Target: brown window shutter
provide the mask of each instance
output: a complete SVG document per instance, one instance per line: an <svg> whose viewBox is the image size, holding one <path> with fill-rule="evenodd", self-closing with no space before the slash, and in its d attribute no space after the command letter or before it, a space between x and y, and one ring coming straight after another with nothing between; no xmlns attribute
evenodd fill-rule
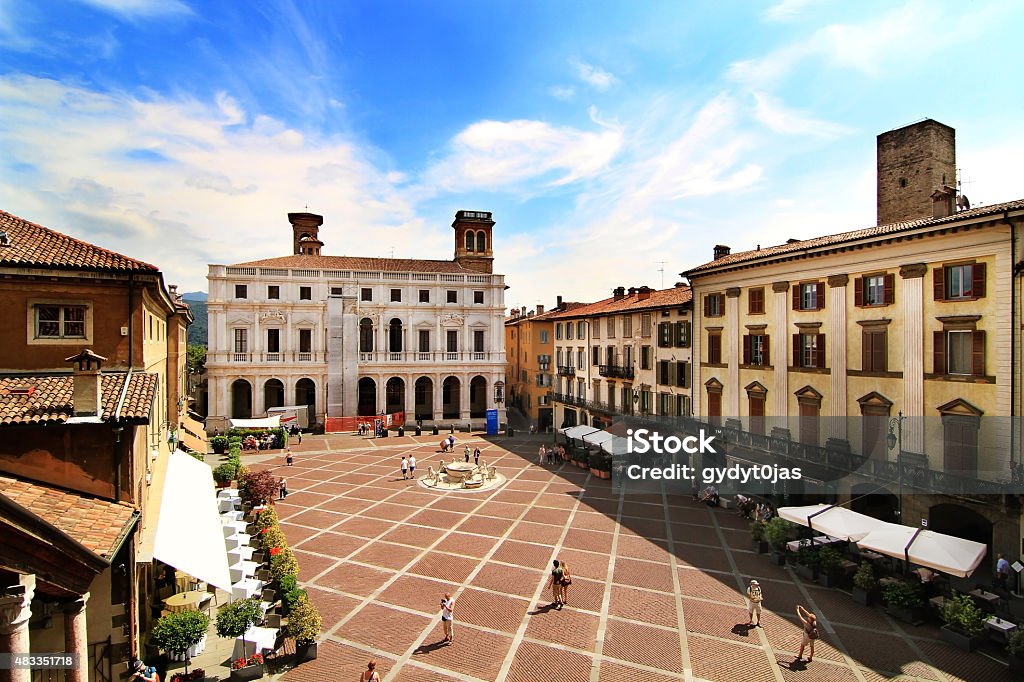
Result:
<svg viewBox="0 0 1024 682"><path fill-rule="evenodd" d="M864 277L857 277L854 281L854 289L855 307L861 307L864 305Z"/></svg>
<svg viewBox="0 0 1024 682"><path fill-rule="evenodd" d="M792 304L793 310L800 310L800 293L801 285L796 283L793 287L792 298Z"/></svg>
<svg viewBox="0 0 1024 682"><path fill-rule="evenodd" d="M816 334L816 349L815 353L816 359L815 366L819 368L824 368L826 365L826 358L825 345L826 343L825 334Z"/></svg>
<svg viewBox="0 0 1024 682"><path fill-rule="evenodd" d="M872 344L873 336L870 332L862 331L862 371L873 371L873 365Z"/></svg>
<svg viewBox="0 0 1024 682"><path fill-rule="evenodd" d="M933 290L934 300L939 301L945 300L945 295L944 268L940 266L933 269Z"/></svg>
<svg viewBox="0 0 1024 682"><path fill-rule="evenodd" d="M946 335L944 331L935 331L933 334L933 373L939 375L943 375L947 373L946 364Z"/></svg>
<svg viewBox="0 0 1024 682"><path fill-rule="evenodd" d="M801 334L793 334L793 367L801 367L801 350L800 346L801 338Z"/></svg>
<svg viewBox="0 0 1024 682"><path fill-rule="evenodd" d="M742 361L744 365L749 365L751 362L751 339L750 335L743 335L742 340L743 348L742 346L743 359Z"/></svg>
<svg viewBox="0 0 1024 682"><path fill-rule="evenodd" d="M710 317L710 295L705 295L703 303L703 313L705 317Z"/></svg>
<svg viewBox="0 0 1024 682"><path fill-rule="evenodd" d="M762 357L764 365L772 365L770 350L770 337L767 335L764 336Z"/></svg>
<svg viewBox="0 0 1024 682"><path fill-rule="evenodd" d="M985 372L985 331L974 331L972 335L972 374L976 376L984 376Z"/></svg>
<svg viewBox="0 0 1024 682"><path fill-rule="evenodd" d="M816 290L817 308L819 310L825 309L825 282L818 282L816 286Z"/></svg>
<svg viewBox="0 0 1024 682"><path fill-rule="evenodd" d="M894 302L894 296L895 274L886 274L884 277L884 299L885 305L892 305Z"/></svg>
<svg viewBox="0 0 1024 682"><path fill-rule="evenodd" d="M986 263L975 263L972 268L972 297L976 299L986 297Z"/></svg>
<svg viewBox="0 0 1024 682"><path fill-rule="evenodd" d="M874 342L872 346L872 351L874 355L873 360L873 365L874 371L887 372L887 331L882 331L874 334Z"/></svg>

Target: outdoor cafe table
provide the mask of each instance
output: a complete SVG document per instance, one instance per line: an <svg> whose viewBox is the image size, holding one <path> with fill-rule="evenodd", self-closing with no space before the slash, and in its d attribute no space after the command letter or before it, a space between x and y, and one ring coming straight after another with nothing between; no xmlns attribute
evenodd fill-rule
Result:
<svg viewBox="0 0 1024 682"><path fill-rule="evenodd" d="M810 540L806 539L787 542L787 549L791 552L797 552L802 547L810 547L813 542L814 547L833 544L841 542L843 541L841 539L828 536L817 536Z"/></svg>
<svg viewBox="0 0 1024 682"><path fill-rule="evenodd" d="M234 488L226 488L219 490L217 495L219 499L241 498L238 490Z"/></svg>
<svg viewBox="0 0 1024 682"><path fill-rule="evenodd" d="M250 535L243 533L236 533L225 538L225 543L227 551L234 551L236 548L248 546L251 538Z"/></svg>
<svg viewBox="0 0 1024 682"><path fill-rule="evenodd" d="M875 552L868 550L861 550L860 555L862 558L872 562L880 560L884 558L884 556Z"/></svg>
<svg viewBox="0 0 1024 682"><path fill-rule="evenodd" d="M175 582L176 592L186 592L190 590L195 580L193 577L184 571L176 570L175 573Z"/></svg>
<svg viewBox="0 0 1024 682"><path fill-rule="evenodd" d="M235 510L240 506L240 498L218 498L218 510L221 512L227 512Z"/></svg>
<svg viewBox="0 0 1024 682"><path fill-rule="evenodd" d="M222 529L226 537L237 533L241 533L245 531L247 524L244 520L230 520L222 519Z"/></svg>
<svg viewBox="0 0 1024 682"><path fill-rule="evenodd" d="M241 561L229 567L230 575L233 582L237 582L254 575L261 565L256 562L250 561Z"/></svg>
<svg viewBox="0 0 1024 682"><path fill-rule="evenodd" d="M252 578L247 578L232 584L232 599L244 599L256 596L261 592L263 585L262 581Z"/></svg>
<svg viewBox="0 0 1024 682"><path fill-rule="evenodd" d="M179 593L165 599L163 602L167 611L174 613L189 611L197 611L202 598L206 592L200 591L190 591Z"/></svg>
<svg viewBox="0 0 1024 682"><path fill-rule="evenodd" d="M230 565L236 564L242 561L251 561L256 548L249 546L245 546L243 547L238 547L227 552Z"/></svg>
<svg viewBox="0 0 1024 682"><path fill-rule="evenodd" d="M253 626L246 632L244 636L236 639L234 646L232 657L233 660L244 656L247 659L256 653L260 652L264 649L273 649L279 630L276 628L266 628L257 626ZM243 638L244 640L244 655L243 652Z"/></svg>
<svg viewBox="0 0 1024 682"><path fill-rule="evenodd" d="M220 515L222 522L227 521L241 521L243 518L243 512L240 510L229 510L231 511L222 512Z"/></svg>
<svg viewBox="0 0 1024 682"><path fill-rule="evenodd" d="M1001 635L1003 639L1007 639L1009 635L1017 629L1017 625L1014 623L994 616L989 618L985 622L986 628Z"/></svg>
<svg viewBox="0 0 1024 682"><path fill-rule="evenodd" d="M979 589L976 589L969 592L968 593L971 597L988 605L989 606L993 607L997 606L1000 598L997 594L987 592Z"/></svg>

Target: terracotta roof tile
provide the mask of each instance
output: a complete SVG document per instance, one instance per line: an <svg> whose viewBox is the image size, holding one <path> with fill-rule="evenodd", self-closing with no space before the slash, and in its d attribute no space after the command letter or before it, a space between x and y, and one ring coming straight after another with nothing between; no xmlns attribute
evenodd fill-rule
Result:
<svg viewBox="0 0 1024 682"><path fill-rule="evenodd" d="M692 299L692 293L689 286L679 286L668 289L658 290L652 290L647 298L641 299L640 294L636 293L624 297L618 300L612 297L576 308L558 312L552 319L560 319L584 317L604 314L628 312L669 307L679 307L690 303Z"/></svg>
<svg viewBox="0 0 1024 682"><path fill-rule="evenodd" d="M149 264L68 236L0 210L0 230L7 234L7 245L0 245L0 265L17 267L36 266L56 268L113 271L158 271L157 267Z"/></svg>
<svg viewBox="0 0 1024 682"><path fill-rule="evenodd" d="M258 260L234 264L230 267L250 267L255 266L281 268L347 270L401 272L452 273L469 274L488 274L464 268L455 261L416 259L406 259L342 256L289 255L281 257Z"/></svg>
<svg viewBox="0 0 1024 682"><path fill-rule="evenodd" d="M0 475L0 493L57 528L103 558L110 559L121 543L121 539L128 530L135 510L127 504L98 499L37 483L20 480Z"/></svg>
<svg viewBox="0 0 1024 682"><path fill-rule="evenodd" d="M773 257L820 247L835 245L917 229L924 227L939 226L973 218L1002 213L1003 211L1024 209L1024 199L976 208L943 218L923 218L834 234L748 251L733 253L690 269L682 274L686 276L720 268Z"/></svg>
<svg viewBox="0 0 1024 682"><path fill-rule="evenodd" d="M7 376L0 378L0 425L63 423L73 414L73 380L71 374L55 375ZM158 385L158 377L154 374L133 373L120 417L128 420L141 421L147 420ZM101 395L104 420L110 419L115 413L124 385L126 373L102 374Z"/></svg>

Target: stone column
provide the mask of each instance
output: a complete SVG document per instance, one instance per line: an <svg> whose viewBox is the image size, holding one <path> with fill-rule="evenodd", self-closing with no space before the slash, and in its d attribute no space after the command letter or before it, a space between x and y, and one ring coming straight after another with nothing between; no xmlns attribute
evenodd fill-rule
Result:
<svg viewBox="0 0 1024 682"><path fill-rule="evenodd" d="M772 311L769 329L771 344L771 361L774 369L771 390L771 411L770 416L776 418L771 422L775 426L781 426L784 418L788 416L788 369L790 354L791 337L787 323L790 300L790 284L785 281L772 283Z"/></svg>
<svg viewBox="0 0 1024 682"><path fill-rule="evenodd" d="M27 653L31 652L28 623L31 616L31 604L34 594L36 581L34 575L20 575L18 584L6 588L0 595L0 652L11 653ZM0 682L31 682L31 672L28 668L17 670L0 670Z"/></svg>
<svg viewBox="0 0 1024 682"><path fill-rule="evenodd" d="M376 394L376 399L375 414L379 416L382 412L386 412L386 381L390 377L378 374L373 377L375 382Z"/></svg>
<svg viewBox="0 0 1024 682"><path fill-rule="evenodd" d="M904 330L903 341L904 349L902 409L904 416L915 417L903 423L903 449L915 453L924 453L924 435L922 419L924 412L924 382L923 279L928 267L922 263L904 265L899 269L902 280L902 299Z"/></svg>
<svg viewBox="0 0 1024 682"><path fill-rule="evenodd" d="M66 682L88 682L88 663L86 607L90 595L88 592L77 599L63 604L65 636L65 653L77 654L80 665L77 669L67 670Z"/></svg>
<svg viewBox="0 0 1024 682"><path fill-rule="evenodd" d="M724 416L734 418L740 418L740 399L741 389L739 385L739 365L742 351L739 318L739 304L740 288L732 287L725 290L726 302L725 328L723 332L723 357L728 359L727 377L725 393Z"/></svg>
<svg viewBox="0 0 1024 682"><path fill-rule="evenodd" d="M828 363L830 370L830 400L831 406L828 433L829 437L843 441L847 440L847 412L848 408L847 379L847 343L848 339L846 302L848 275L842 274L828 277L829 292L826 313L828 317L827 325Z"/></svg>
<svg viewBox="0 0 1024 682"><path fill-rule="evenodd" d="M460 379L460 421L464 423L470 420L470 381L472 376L468 374L464 374Z"/></svg>
<svg viewBox="0 0 1024 682"><path fill-rule="evenodd" d="M443 395L442 386L444 378L444 374L432 376L433 388L433 418L435 423L440 423L443 419Z"/></svg>
<svg viewBox="0 0 1024 682"><path fill-rule="evenodd" d="M405 376L405 406L406 422L415 426L415 382L417 377L416 373Z"/></svg>

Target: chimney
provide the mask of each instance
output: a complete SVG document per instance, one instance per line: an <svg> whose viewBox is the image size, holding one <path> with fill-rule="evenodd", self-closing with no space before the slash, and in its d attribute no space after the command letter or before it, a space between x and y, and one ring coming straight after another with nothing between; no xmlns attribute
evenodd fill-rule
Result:
<svg viewBox="0 0 1024 682"><path fill-rule="evenodd" d="M645 285L638 288L636 292L638 296L638 300L641 301L649 299L651 294L651 288Z"/></svg>
<svg viewBox="0 0 1024 682"><path fill-rule="evenodd" d="M954 188L945 185L940 189L934 191L931 196L933 213L932 218L944 218L953 215L954 211L956 192Z"/></svg>
<svg viewBox="0 0 1024 682"><path fill-rule="evenodd" d="M73 385L73 417L98 416L102 414L101 390L101 365L108 359L94 353L89 349L85 349L78 354L65 359L65 362L74 362Z"/></svg>
<svg viewBox="0 0 1024 682"><path fill-rule="evenodd" d="M540 315L544 314L545 309L544 305L538 304L536 306L536 315Z"/></svg>
<svg viewBox="0 0 1024 682"><path fill-rule="evenodd" d="M613 296L616 301L623 299L625 296L625 287L619 286L613 290Z"/></svg>
<svg viewBox="0 0 1024 682"><path fill-rule="evenodd" d="M685 282L681 281L674 283L674 288L680 288L686 286Z"/></svg>
<svg viewBox="0 0 1024 682"><path fill-rule="evenodd" d="M714 246L714 260L718 260L725 256L730 255L732 249L728 246L719 244L719 245Z"/></svg>
<svg viewBox="0 0 1024 682"><path fill-rule="evenodd" d="M792 238L788 239L787 238L786 244L792 244L801 241L800 239Z"/></svg>
<svg viewBox="0 0 1024 682"><path fill-rule="evenodd" d="M177 298L177 285L175 284L171 284L169 285L168 286L168 290L172 298Z"/></svg>
<svg viewBox="0 0 1024 682"><path fill-rule="evenodd" d="M563 308L563 297L559 294L556 299L556 309L558 310L562 310Z"/></svg>

